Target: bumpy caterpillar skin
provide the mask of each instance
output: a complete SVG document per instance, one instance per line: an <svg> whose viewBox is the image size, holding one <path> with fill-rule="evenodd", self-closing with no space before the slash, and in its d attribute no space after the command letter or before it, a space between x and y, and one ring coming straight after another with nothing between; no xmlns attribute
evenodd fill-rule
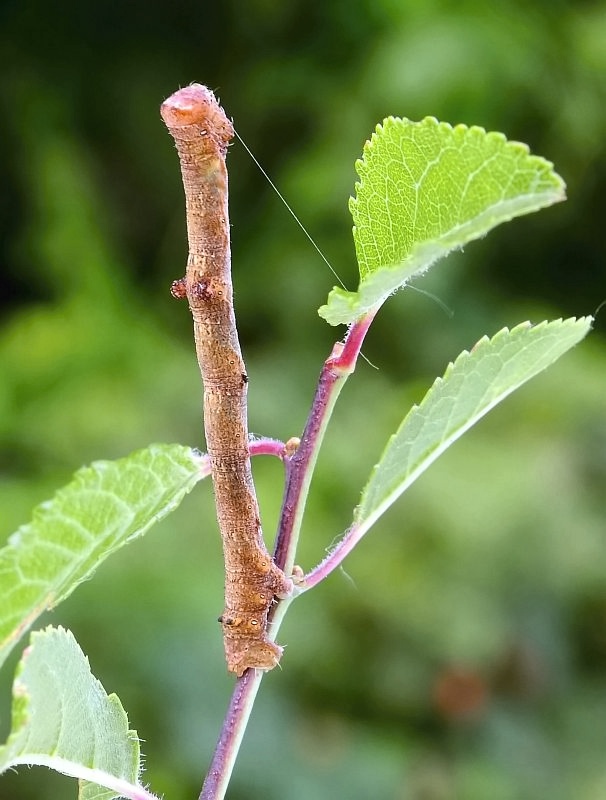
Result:
<svg viewBox="0 0 606 800"><path fill-rule="evenodd" d="M280 660L282 648L267 638L267 622L269 610L276 597L286 597L292 592L293 584L274 563L264 544L250 466L246 412L247 379L237 334L233 308L228 207L228 185L225 159L229 143L234 134L233 126L209 89L199 84L193 84L176 92L162 104L161 115L177 146L185 192L189 253L185 277L173 284L172 292L175 297L187 297L193 319L196 350L204 387L204 424L225 561L225 608L221 616L227 665L230 671L241 677L247 668L272 669Z"/></svg>

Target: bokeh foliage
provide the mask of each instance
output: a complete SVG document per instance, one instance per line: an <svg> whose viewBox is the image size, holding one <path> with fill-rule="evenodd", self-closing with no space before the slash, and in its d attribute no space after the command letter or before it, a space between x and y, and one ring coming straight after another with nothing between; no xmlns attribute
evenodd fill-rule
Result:
<svg viewBox="0 0 606 800"><path fill-rule="evenodd" d="M177 159L157 112L162 98L194 79L215 87L239 129L351 289L356 277L347 204L363 142L383 116L435 117L500 130L553 161L568 184L568 203L500 228L417 283L455 312L451 317L424 295L406 290L380 312L363 352L379 371L362 362L341 400L319 465L300 560L309 568L346 524L371 466L408 407L460 349L519 320L592 313L606 295L602 204L606 174L606 8L602 2L468 2L379 0L295 2L117 4L6 2L0 10L2 296L0 340L0 535L7 536L82 463L121 456L154 440L202 446L199 387L186 309L172 302L167 287L183 270L186 246ZM408 800L594 798L606 793L606 524L606 355L599 314L594 336L481 424L423 477L346 562L347 576L333 578L294 606L283 629L284 669L266 678L230 794L231 798L382 797ZM151 788L173 800L196 797L230 691L216 618L221 606L220 546L208 488L203 485L153 534L117 556L48 619L71 627L107 690L118 692L142 738ZM335 334L315 313L334 281L238 144L229 155L236 302L249 374L251 430L285 438L300 432L319 369ZM0 797L61 799L76 789L65 779L37 770L2 779ZM266 532L270 536L280 503L280 465L259 461L255 467ZM3 674L0 725L7 729L9 669Z"/></svg>

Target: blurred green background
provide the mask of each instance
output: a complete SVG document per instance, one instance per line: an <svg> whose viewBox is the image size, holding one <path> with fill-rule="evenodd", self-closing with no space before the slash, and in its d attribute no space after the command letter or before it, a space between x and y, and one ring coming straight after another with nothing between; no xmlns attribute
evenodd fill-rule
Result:
<svg viewBox="0 0 606 800"><path fill-rule="evenodd" d="M196 79L216 89L229 115L350 289L357 283L347 204L355 179L354 162L375 124L390 113L416 119L428 116L501 130L554 162L568 184L569 202L502 227L440 265L417 285L447 306L451 315L424 293L402 291L381 311L363 350L378 370L361 361L340 402L317 472L299 561L309 569L348 523L361 488L388 435L448 361L483 335L524 320L593 313L606 297L604 215L606 180L606 6L599 2L406 0L198 2L104 3L1 0L0 11L1 120L0 535L3 540L85 462L119 456L158 440L202 446L199 384L187 310L170 299L169 283L182 275L186 254L183 202L176 152L159 116L159 105L173 90ZM232 800L326 798L417 800L595 800L606 796L606 355L603 310L590 339L511 399L459 443L398 502L334 577L294 605L279 638L288 645L282 667L264 681L229 795ZM150 787L170 800L196 798L233 685L224 668L217 616L222 606L221 556L209 485L201 485L167 521L115 557L44 621L71 627L107 690L118 693L142 739ZM329 328L315 313L335 281L239 144L229 154L234 279L241 337L250 377L250 425L252 432L284 438L300 434L322 361L342 331ZM75 783L47 771L23 769L0 779L2 800L75 798ZM266 535L274 530L281 497L281 465L261 459L254 464ZM0 680L0 728L8 730L9 692L16 655Z"/></svg>

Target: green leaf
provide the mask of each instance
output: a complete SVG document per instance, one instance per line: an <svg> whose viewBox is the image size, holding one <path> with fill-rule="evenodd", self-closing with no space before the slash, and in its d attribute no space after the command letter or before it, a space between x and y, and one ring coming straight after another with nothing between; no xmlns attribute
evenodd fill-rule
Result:
<svg viewBox="0 0 606 800"><path fill-rule="evenodd" d="M390 117L383 122L365 145L362 159L355 164L361 181L356 184L356 196L349 201L354 223L353 233L360 275L358 292L348 292L336 287L318 313L331 324L350 323L379 307L389 295L451 251L484 235L498 224L565 199L565 186L550 162L530 154L526 145L509 141L499 132L487 132L480 127L452 126L429 117L419 122Z"/></svg>
<svg viewBox="0 0 606 800"><path fill-rule="evenodd" d="M114 462L97 462L78 471L70 484L59 491L53 499L34 509L32 521L18 529L0 551L0 666L18 640L44 610L55 606L64 599L111 554L128 542L141 535L176 507L197 482L208 474L206 460L194 450L178 445L154 445Z"/></svg>
<svg viewBox="0 0 606 800"><path fill-rule="evenodd" d="M583 338L590 330L592 317L539 323L535 327L526 322L511 330L503 329L491 339L483 337L470 352L464 351L447 369L443 378L438 378L419 405L413 406L396 433L391 437L379 463L375 466L354 516L355 539L359 539L404 491L455 441L491 409L521 385L551 364Z"/></svg>
<svg viewBox="0 0 606 800"><path fill-rule="evenodd" d="M18 667L13 687L12 726L8 741L0 749L0 773L18 765L36 765L45 766L80 780L79 800L112 800L119 797L147 800L155 798L139 784L141 765L139 742L136 731L129 730L127 716L117 696L113 694L108 696L100 683L91 673L88 661L70 632L63 629L48 627L45 631L32 633L30 643Z"/></svg>

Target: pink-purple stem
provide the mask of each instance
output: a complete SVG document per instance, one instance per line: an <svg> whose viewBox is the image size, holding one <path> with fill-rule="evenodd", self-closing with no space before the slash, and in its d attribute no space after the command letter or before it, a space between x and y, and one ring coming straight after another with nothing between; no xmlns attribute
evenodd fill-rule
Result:
<svg viewBox="0 0 606 800"><path fill-rule="evenodd" d="M251 439L249 443L249 452L250 456L265 455L269 455L277 457L284 461L288 459L290 454L289 449L284 443L279 440L268 438L260 438L258 439ZM202 454L200 458L199 465L200 477L205 478L211 475L211 460L209 454Z"/></svg>
<svg viewBox="0 0 606 800"><path fill-rule="evenodd" d="M225 795L231 774L252 707L263 675L263 671L248 669L243 676L237 679L224 720L220 735L218 739L211 763L203 785L199 800L221 800Z"/></svg>
<svg viewBox="0 0 606 800"><path fill-rule="evenodd" d="M365 336L375 314L369 313L351 326L344 340L335 345L322 370L311 409L301 441L293 455L282 442L268 439L250 441L250 455L268 454L280 457L286 465L286 483L274 553L275 563L288 574L292 571L302 517L315 464L325 431L337 398L346 379L353 372ZM249 669L236 683L210 767L198 800L220 800L224 797L236 757L263 674L261 670ZM326 560L309 574L314 586L337 567L348 552L347 534ZM285 610L289 600L278 602L273 609L272 620L279 625L280 610ZM305 581L302 588L308 588Z"/></svg>
<svg viewBox="0 0 606 800"><path fill-rule="evenodd" d="M354 524L346 532L322 562L319 563L315 568L305 575L304 582L306 591L316 586L337 568L358 543L362 537L364 531Z"/></svg>
<svg viewBox="0 0 606 800"><path fill-rule="evenodd" d="M286 445L279 440L268 438L261 438L257 439L251 439L249 442L249 452L251 456L260 455L270 455L275 456L283 460L287 457L288 453Z"/></svg>
<svg viewBox="0 0 606 800"><path fill-rule="evenodd" d="M278 566L287 571L292 570L298 539L299 529L313 471L322 440L335 403L345 381L354 370L366 334L374 317L374 313L369 313L351 326L344 341L336 343L322 370L311 409L299 447L291 459L287 463L287 478L274 554L274 559Z"/></svg>

